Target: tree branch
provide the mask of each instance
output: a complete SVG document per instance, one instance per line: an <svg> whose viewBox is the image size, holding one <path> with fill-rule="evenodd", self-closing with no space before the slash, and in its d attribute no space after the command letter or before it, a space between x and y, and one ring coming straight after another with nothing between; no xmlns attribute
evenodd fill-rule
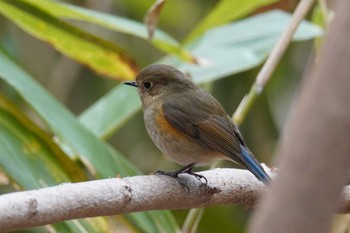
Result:
<svg viewBox="0 0 350 233"><path fill-rule="evenodd" d="M29 191L24 191L0 195L0 232L6 232L55 223L66 220L81 218L123 214L151 210L174 210L204 207L221 204L239 204L249 208L254 207L265 189L264 185L260 182L247 170L220 168L198 173L208 178L207 186L196 178L185 174L180 175L179 181L170 177L153 175L122 178L114 178L77 183L67 183L57 186ZM341 213L350 213L350 185L344 188L340 210ZM273 176L272 172L268 173Z"/></svg>
<svg viewBox="0 0 350 233"><path fill-rule="evenodd" d="M2 195L0 197L0 232L10 231L48 224L71 219L121 214L150 210L187 209L220 204L239 204L249 207L253 207L258 197L266 187L260 182L248 171L237 169L215 169L199 173L206 177L208 181L207 185L193 176L181 173L179 180L182 184L175 179L170 177L159 175L138 176L123 178L115 178L78 183L68 183L57 186L36 190L19 192Z"/></svg>

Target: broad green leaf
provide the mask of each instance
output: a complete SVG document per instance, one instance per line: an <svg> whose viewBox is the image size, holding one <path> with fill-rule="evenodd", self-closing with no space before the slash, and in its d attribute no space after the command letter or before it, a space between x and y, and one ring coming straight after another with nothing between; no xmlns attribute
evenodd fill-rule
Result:
<svg viewBox="0 0 350 233"><path fill-rule="evenodd" d="M189 45L191 52L202 61L203 66L196 66L189 64L185 64L175 59L171 60L170 63L175 64L182 70L190 74L195 82L202 83L211 81L246 70L253 68L261 64L270 52L283 31L286 27L291 18L290 14L279 11L271 11L266 13L261 14L223 26L212 29L206 33L197 41ZM307 40L323 35L322 29L304 20L297 30L293 38L294 41Z"/></svg>
<svg viewBox="0 0 350 233"><path fill-rule="evenodd" d="M109 137L111 133L115 131L119 128L139 110L141 105L140 100L136 91L134 88L129 88L122 84L120 84L103 97L96 102L89 108L82 113L79 117L80 122L96 135L101 138L105 138Z"/></svg>
<svg viewBox="0 0 350 233"><path fill-rule="evenodd" d="M23 189L34 189L57 185L64 182L76 181L81 180L86 178L80 168L66 157L59 148L47 138L41 130L37 127L18 109L11 103L2 96L0 96L0 166L8 177ZM52 225L56 229L65 229L65 232L79 232L83 229L88 232L109 232L102 229L102 223L107 221L102 219L97 218L86 220L77 220L73 223L66 222ZM43 228L39 228L34 232L41 232ZM67 173L67 164L69 166ZM74 174L69 173L74 172Z"/></svg>
<svg viewBox="0 0 350 233"><path fill-rule="evenodd" d="M0 108L0 165L8 176L22 187L26 189L32 189L49 186L64 182L70 181L69 176L64 170L58 160L53 156L53 152L49 149L45 143L28 129L12 115L1 107Z"/></svg>
<svg viewBox="0 0 350 233"><path fill-rule="evenodd" d="M113 177L118 173L124 176L138 173L136 167L127 171L116 162L116 160L120 162L124 160L124 163L129 163L117 152L113 153L107 147L105 143L94 136L91 132L81 125L73 115L63 106L58 102L32 78L8 58L4 53L0 53L0 76L20 94L33 108L48 125L55 134L57 143L67 151L71 157L77 156L90 163L90 167L96 172L96 177L101 178Z"/></svg>
<svg viewBox="0 0 350 233"><path fill-rule="evenodd" d="M240 0L220 0L214 8L199 24L187 37L185 41L188 42L193 40L197 38L201 35L207 30L216 26L222 25L229 22L243 17L263 6L279 1L280 0L248 0L244 1Z"/></svg>
<svg viewBox="0 0 350 233"><path fill-rule="evenodd" d="M59 146L64 147L66 151L70 153L70 156L77 156L87 163L91 170L95 171L96 178L102 178L113 177L119 174L123 176L133 175L141 173L118 152L110 146L93 135L89 130L82 126L74 116L63 106L58 102L44 89L16 64L0 49L0 78L13 87L31 106L46 123L55 134ZM145 232L163 232L160 230L169 226L173 229L178 229L172 215L169 211L157 212L137 213L127 216L134 222L138 222L141 217L141 223L137 226ZM148 231L148 229L153 229L153 231ZM169 221L161 221L166 219Z"/></svg>
<svg viewBox="0 0 350 233"><path fill-rule="evenodd" d="M40 128L36 124L26 117L26 115L13 104L4 96L0 93L0 108L3 112L5 114L0 116L1 117L7 115L12 117L14 123L17 123L18 127L18 130L22 128L23 132L27 133L29 136L22 135L18 133L16 134L19 139L23 139L23 146L35 148L39 151L42 156L38 156L36 160L43 160L40 162L44 163L48 161L55 161L60 169L68 175L70 181L74 181L75 182L87 180L87 178L81 167L74 162L53 142L51 137ZM30 151L22 148L23 156L28 157L28 155L23 152ZM5 118L0 123L6 128ZM29 138L33 138L33 145L31 146ZM9 127L9 129L16 129L15 125L13 127ZM55 177L54 171L56 169L51 170L51 174L52 172ZM45 168L38 166L38 170ZM11 176L12 180L16 180L15 178ZM44 167L50 167L48 163L48 165ZM63 181L57 181L58 183Z"/></svg>
<svg viewBox="0 0 350 233"><path fill-rule="evenodd" d="M45 0L25 0L25 2L37 7L53 16L60 18L79 20L96 24L111 30L135 36L148 41L147 29L145 25L143 24L129 19L111 15L83 8L62 3ZM154 46L166 53L172 54L177 56L181 59L188 62L193 62L194 60L191 54L187 51L173 38L161 30L156 30L153 38L151 42Z"/></svg>
<svg viewBox="0 0 350 233"><path fill-rule="evenodd" d="M80 29L62 21L37 7L20 0L13 1L11 0L0 0L0 13L21 28L30 34L42 40L52 44L56 49L71 58L79 62L88 66L95 71L103 75L119 79L128 80L133 79L135 75L135 70L133 69L134 63L130 57L126 56L122 50L115 45L107 41L81 30Z"/></svg>

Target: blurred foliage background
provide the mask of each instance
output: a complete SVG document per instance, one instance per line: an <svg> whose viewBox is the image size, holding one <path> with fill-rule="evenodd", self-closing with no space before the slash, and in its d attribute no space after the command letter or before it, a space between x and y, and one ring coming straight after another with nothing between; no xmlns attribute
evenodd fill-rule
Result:
<svg viewBox="0 0 350 233"><path fill-rule="evenodd" d="M155 171L177 169L177 165L166 160L152 142L145 131L138 97L135 90L119 84L124 80L133 79L139 70L149 64L159 62L172 64L191 75L194 81L213 94L223 105L228 113L232 114L250 88L265 59L288 22L299 0L220 0L174 0L166 2L161 12L159 26L152 42L148 41L145 26L141 22L154 0L73 0L67 1L29 0L0 0L0 194L55 185L64 182L72 182L111 177L151 173ZM322 38L323 15L317 2L308 17L309 22L303 22L264 92L258 99L240 128L250 148L260 161L272 166L273 155L303 73L315 51L314 38ZM24 232L79 232L83 228L88 232L178 232L188 214L187 210L173 211L153 211L122 216L105 217L66 222L28 230ZM251 211L233 205L206 208L196 232L244 232ZM200 60L201 66L188 63L194 57ZM226 161L218 166L229 167L235 165Z"/></svg>

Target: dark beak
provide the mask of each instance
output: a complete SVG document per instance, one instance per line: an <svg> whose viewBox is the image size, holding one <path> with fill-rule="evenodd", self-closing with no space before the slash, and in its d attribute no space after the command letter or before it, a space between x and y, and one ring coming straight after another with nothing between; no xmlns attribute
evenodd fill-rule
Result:
<svg viewBox="0 0 350 233"><path fill-rule="evenodd" d="M133 86L134 87L138 87L138 86L135 81L127 81L129 82L124 82L125 85Z"/></svg>

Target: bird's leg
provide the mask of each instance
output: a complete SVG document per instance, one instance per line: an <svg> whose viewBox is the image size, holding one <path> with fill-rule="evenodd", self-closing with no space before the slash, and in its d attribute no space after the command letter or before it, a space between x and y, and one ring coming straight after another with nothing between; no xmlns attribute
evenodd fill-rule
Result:
<svg viewBox="0 0 350 233"><path fill-rule="evenodd" d="M178 178L178 175L184 173L195 176L198 180L204 179L205 181L205 183L207 183L207 179L203 176L195 173L191 170L194 168L195 164L196 163L191 163L177 170L168 172L164 171L158 171L154 173L157 175L166 175L174 178Z"/></svg>

